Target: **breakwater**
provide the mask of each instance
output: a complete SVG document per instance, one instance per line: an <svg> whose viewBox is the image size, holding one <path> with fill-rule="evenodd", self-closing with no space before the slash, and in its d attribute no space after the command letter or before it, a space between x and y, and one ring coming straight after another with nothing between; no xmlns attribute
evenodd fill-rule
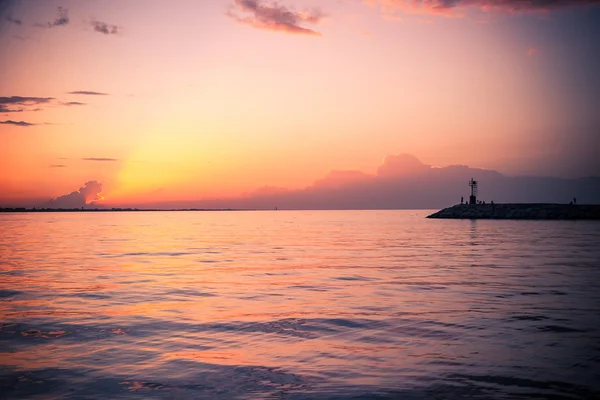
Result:
<svg viewBox="0 0 600 400"><path fill-rule="evenodd" d="M569 219L600 220L600 205L546 204L506 203L504 204L463 204L443 209L427 217L428 218L463 219L537 219L541 220L560 219Z"/></svg>

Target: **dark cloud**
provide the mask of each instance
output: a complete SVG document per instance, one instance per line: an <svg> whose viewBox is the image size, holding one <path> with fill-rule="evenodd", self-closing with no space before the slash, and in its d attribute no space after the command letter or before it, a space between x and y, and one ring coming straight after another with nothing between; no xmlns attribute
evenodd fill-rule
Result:
<svg viewBox="0 0 600 400"><path fill-rule="evenodd" d="M100 158L92 157L88 157L86 158L82 158L82 160L87 161L91 161L108 162L115 162L119 161L119 159L111 158Z"/></svg>
<svg viewBox="0 0 600 400"><path fill-rule="evenodd" d="M33 106L51 102L56 99L52 97L34 97L12 96L9 97L0 97L0 113L31 111L42 111L43 109L38 107L32 108ZM72 101L70 102L60 102L59 105L70 106L77 106L86 105L87 103ZM20 106L26 108L11 108L11 106Z"/></svg>
<svg viewBox="0 0 600 400"><path fill-rule="evenodd" d="M48 166L50 167L48 168L66 168L67 166L63 164L53 164Z"/></svg>
<svg viewBox="0 0 600 400"><path fill-rule="evenodd" d="M85 95L102 96L109 95L106 93L97 92L91 91L71 91L73 92L68 92L68 94L79 95Z"/></svg>
<svg viewBox="0 0 600 400"><path fill-rule="evenodd" d="M29 106L31 105L47 103L55 99L51 97L31 97L13 96L8 97L0 97L0 105L24 105Z"/></svg>
<svg viewBox="0 0 600 400"><path fill-rule="evenodd" d="M120 29L117 25L110 24L104 23L106 22L96 21L95 20L90 22L91 25L94 29L94 31L107 35L116 34L118 34Z"/></svg>
<svg viewBox="0 0 600 400"><path fill-rule="evenodd" d="M18 25L22 25L22 20L13 18L12 15L7 15L5 19L9 22Z"/></svg>
<svg viewBox="0 0 600 400"><path fill-rule="evenodd" d="M68 13L68 9L64 9L60 7L58 7L58 14L59 14L58 18L54 21L53 26L58 26L65 25L69 23Z"/></svg>
<svg viewBox="0 0 600 400"><path fill-rule="evenodd" d="M43 205L44 207L55 208L77 208L84 207L87 205L93 205L95 201L102 200L103 198L100 194L102 191L103 187L101 183L96 181L88 181L79 190L53 199Z"/></svg>
<svg viewBox="0 0 600 400"><path fill-rule="evenodd" d="M0 112L21 112L26 110L21 108L17 109L8 107L20 106L25 107L26 108L41 104L48 103L55 99L51 97L33 97L13 96L8 97L0 97ZM26 111L37 111L42 109L37 108L33 110L30 109Z"/></svg>
<svg viewBox="0 0 600 400"><path fill-rule="evenodd" d="M0 124L13 125L23 127L28 127L36 125L36 124L23 121L18 121L9 120L5 121L0 121Z"/></svg>
<svg viewBox="0 0 600 400"><path fill-rule="evenodd" d="M277 3L268 3L262 0L235 0L233 5L227 13L228 16L241 23L249 25L256 28L275 31L280 31L295 34L301 34L321 36L319 32L301 26L301 24L318 24L325 16L319 9L315 9L308 11L296 11L286 7Z"/></svg>
<svg viewBox="0 0 600 400"><path fill-rule="evenodd" d="M52 22L47 22L46 24L42 24L38 23L34 25L42 28L52 28L54 27L67 25L69 23L68 10L68 9L60 7L57 8L58 15L54 21Z"/></svg>
<svg viewBox="0 0 600 400"><path fill-rule="evenodd" d="M454 15L461 10L469 8L475 8L485 11L496 10L514 13L519 12L545 12L563 8L582 6L600 5L600 0L439 0L417 1L395 0L367 0L366 3L373 5L380 5L384 10L392 13L398 11Z"/></svg>

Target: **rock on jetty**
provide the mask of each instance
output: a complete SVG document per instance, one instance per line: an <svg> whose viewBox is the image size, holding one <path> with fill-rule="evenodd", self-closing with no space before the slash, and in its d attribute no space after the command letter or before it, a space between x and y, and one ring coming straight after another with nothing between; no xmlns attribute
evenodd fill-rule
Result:
<svg viewBox="0 0 600 400"><path fill-rule="evenodd" d="M585 220L600 220L600 205L582 205L560 204L508 204L463 204L443 209L427 217L428 218L463 219L530 219L547 220L554 219Z"/></svg>

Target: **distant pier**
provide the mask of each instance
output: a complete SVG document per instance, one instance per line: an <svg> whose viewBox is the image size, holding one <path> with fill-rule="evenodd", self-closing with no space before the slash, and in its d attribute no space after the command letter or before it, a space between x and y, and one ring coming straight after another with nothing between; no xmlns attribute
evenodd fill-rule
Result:
<svg viewBox="0 0 600 400"><path fill-rule="evenodd" d="M506 203L504 204L461 204L451 207L443 209L427 217L427 218L448 219L500 219L523 220L600 220L600 205L549 204L521 203Z"/></svg>

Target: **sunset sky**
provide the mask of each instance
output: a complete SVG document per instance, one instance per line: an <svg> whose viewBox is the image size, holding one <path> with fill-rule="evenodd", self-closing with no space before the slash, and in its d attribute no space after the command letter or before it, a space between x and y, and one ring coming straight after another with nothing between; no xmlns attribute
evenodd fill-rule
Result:
<svg viewBox="0 0 600 400"><path fill-rule="evenodd" d="M75 191L91 180L101 183L105 205L141 205L154 202L237 197L264 187L298 189L311 185L332 171L352 170L374 175L386 156L408 152L431 166L464 165L495 170L510 176L529 175L574 178L600 175L600 0L282 0L277 2L254 0L117 0L0 1L0 205L45 201Z"/></svg>

